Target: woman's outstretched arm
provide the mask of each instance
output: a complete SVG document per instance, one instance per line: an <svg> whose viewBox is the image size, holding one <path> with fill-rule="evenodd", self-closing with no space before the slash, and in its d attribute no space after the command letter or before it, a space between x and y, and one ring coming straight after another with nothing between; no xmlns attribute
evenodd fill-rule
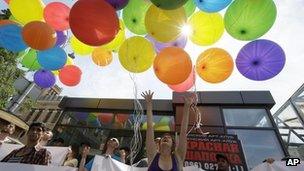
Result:
<svg viewBox="0 0 304 171"><path fill-rule="evenodd" d="M184 97L185 100L183 114L183 118L181 124L181 128L180 133L178 146L176 150L177 154L184 163L184 161L187 149L187 134L189 118L189 114L190 108L194 101L194 94L189 94L192 96Z"/></svg>
<svg viewBox="0 0 304 171"><path fill-rule="evenodd" d="M153 109L152 102L153 92L149 91L146 91L141 94L145 99L146 103L147 118L147 122L146 139L146 149L148 161L149 166L152 161L157 152L156 147L154 141L154 133L153 124L153 120L152 107Z"/></svg>

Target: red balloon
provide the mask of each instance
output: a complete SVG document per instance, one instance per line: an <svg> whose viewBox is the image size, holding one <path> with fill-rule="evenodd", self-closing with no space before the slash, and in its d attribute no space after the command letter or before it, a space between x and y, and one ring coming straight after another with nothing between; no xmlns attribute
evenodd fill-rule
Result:
<svg viewBox="0 0 304 171"><path fill-rule="evenodd" d="M127 121L129 117L129 115L127 114L117 114L116 117L116 121L120 123L123 123Z"/></svg>
<svg viewBox="0 0 304 171"><path fill-rule="evenodd" d="M72 65L67 65L60 69L59 74L59 78L62 83L67 86L75 86L80 83L82 73L80 69L76 66Z"/></svg>
<svg viewBox="0 0 304 171"><path fill-rule="evenodd" d="M119 20L116 13L114 8L104 0L78 0L71 9L70 14L69 21L71 30L77 39L86 44L92 46L99 46L108 43L114 39L119 30Z"/></svg>
<svg viewBox="0 0 304 171"><path fill-rule="evenodd" d="M58 2L54 2L47 5L44 10L44 18L46 22L47 23L56 30L59 31L63 31L69 29L69 18L70 8L66 5L64 3Z"/></svg>
<svg viewBox="0 0 304 171"><path fill-rule="evenodd" d="M113 116L115 116L111 113L100 113L102 114L98 115L98 118L100 122L104 124L108 124L112 122L113 120Z"/></svg>
<svg viewBox="0 0 304 171"><path fill-rule="evenodd" d="M183 82L179 84L175 85L168 85L168 87L177 92L184 92L188 90L194 85L195 81L195 73L194 68L193 68L188 78Z"/></svg>

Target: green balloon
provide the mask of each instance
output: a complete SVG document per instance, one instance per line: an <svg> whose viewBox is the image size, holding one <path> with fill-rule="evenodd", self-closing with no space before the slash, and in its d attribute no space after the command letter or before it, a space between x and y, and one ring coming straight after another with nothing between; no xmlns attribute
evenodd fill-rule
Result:
<svg viewBox="0 0 304 171"><path fill-rule="evenodd" d="M241 40L253 40L258 38L264 35L271 28L275 21L276 17L276 8L275 3L271 0L235 0L229 7L226 12L224 19L226 29L229 34L236 39Z"/></svg>
<svg viewBox="0 0 304 171"><path fill-rule="evenodd" d="M152 3L142 0L130 0L128 4L123 10L123 20L127 28L132 32L136 34L143 35L147 33L145 26L145 16L147 11L151 4Z"/></svg>
<svg viewBox="0 0 304 171"><path fill-rule="evenodd" d="M159 8L167 10L171 10L176 9L184 5L188 0L151 0L152 3Z"/></svg>
<svg viewBox="0 0 304 171"><path fill-rule="evenodd" d="M41 68L40 64L38 63L37 56L37 52L34 50L29 50L29 52L23 56L23 58L21 62L23 66L29 69L30 70L37 70Z"/></svg>
<svg viewBox="0 0 304 171"><path fill-rule="evenodd" d="M196 8L196 4L195 4L194 0L190 0L184 5L185 13L186 11L186 16L189 17L194 13Z"/></svg>

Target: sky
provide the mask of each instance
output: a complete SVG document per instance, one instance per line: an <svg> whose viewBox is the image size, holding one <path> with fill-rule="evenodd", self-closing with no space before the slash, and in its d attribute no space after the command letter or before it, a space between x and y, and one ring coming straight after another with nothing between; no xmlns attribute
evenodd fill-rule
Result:
<svg viewBox="0 0 304 171"><path fill-rule="evenodd" d="M242 76L235 67L231 76L224 82L217 84L207 83L197 76L196 83L196 91L234 91L269 90L272 94L277 104L272 108L272 114L304 83L304 74L303 70L304 58L304 19L304 0L274 0L277 7L277 17L275 23L271 29L263 36L259 39L267 39L276 42L284 49L286 56L286 63L284 69L275 77L266 81L252 81ZM124 69L120 64L117 54L114 54L112 63L105 67L100 67L94 64L89 56L76 56L74 63L82 69L82 79L79 85L75 87L69 87L62 85L57 78L57 84L63 88L62 95L73 97L106 98L134 98L134 83L130 77L129 72ZM172 90L156 78L152 66L148 71L135 75L136 84L138 97L140 97L140 92L147 90L155 91L154 99L172 99ZM214 47L222 48L229 52L234 60L240 50L248 41L240 41L232 38L226 31L221 39L216 43L210 46L196 46L189 41L185 49L191 57L193 65L195 63L197 56L205 50ZM64 2L70 6L76 1L70 0L58 0L56 1ZM0 5L1 10L7 8L7 5L1 0ZM46 4L55 0L44 0ZM127 33L127 36L132 36L132 33ZM220 14L224 15L225 9Z"/></svg>

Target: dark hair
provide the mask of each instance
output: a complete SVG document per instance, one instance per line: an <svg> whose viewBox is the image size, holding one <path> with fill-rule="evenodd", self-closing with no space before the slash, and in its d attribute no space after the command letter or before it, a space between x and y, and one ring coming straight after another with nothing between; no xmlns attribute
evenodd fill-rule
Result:
<svg viewBox="0 0 304 171"><path fill-rule="evenodd" d="M225 155L221 154L216 154L216 158L217 160L222 159L226 160L229 164L229 161L227 157Z"/></svg>
<svg viewBox="0 0 304 171"><path fill-rule="evenodd" d="M88 142L83 142L82 141L81 146L84 146L91 147L91 144Z"/></svg>
<svg viewBox="0 0 304 171"><path fill-rule="evenodd" d="M29 130L33 127L35 126L36 127L41 127L44 133L47 129L46 126L44 123L40 122L33 122L31 125L30 123Z"/></svg>
<svg viewBox="0 0 304 171"><path fill-rule="evenodd" d="M102 153L103 154L105 154L107 150L107 146L108 142L114 137L107 139L107 140L103 148ZM118 149L118 146L115 150L114 148L114 151Z"/></svg>
<svg viewBox="0 0 304 171"><path fill-rule="evenodd" d="M75 144L74 144L70 146L72 147L71 148L73 155L73 157L76 158L78 156L79 152L79 146Z"/></svg>
<svg viewBox="0 0 304 171"><path fill-rule="evenodd" d="M60 141L60 143L64 144L64 139L61 138L57 138L53 140L53 143L59 143Z"/></svg>
<svg viewBox="0 0 304 171"><path fill-rule="evenodd" d="M130 153L130 148L128 147L121 147L120 150L124 150L129 153Z"/></svg>

